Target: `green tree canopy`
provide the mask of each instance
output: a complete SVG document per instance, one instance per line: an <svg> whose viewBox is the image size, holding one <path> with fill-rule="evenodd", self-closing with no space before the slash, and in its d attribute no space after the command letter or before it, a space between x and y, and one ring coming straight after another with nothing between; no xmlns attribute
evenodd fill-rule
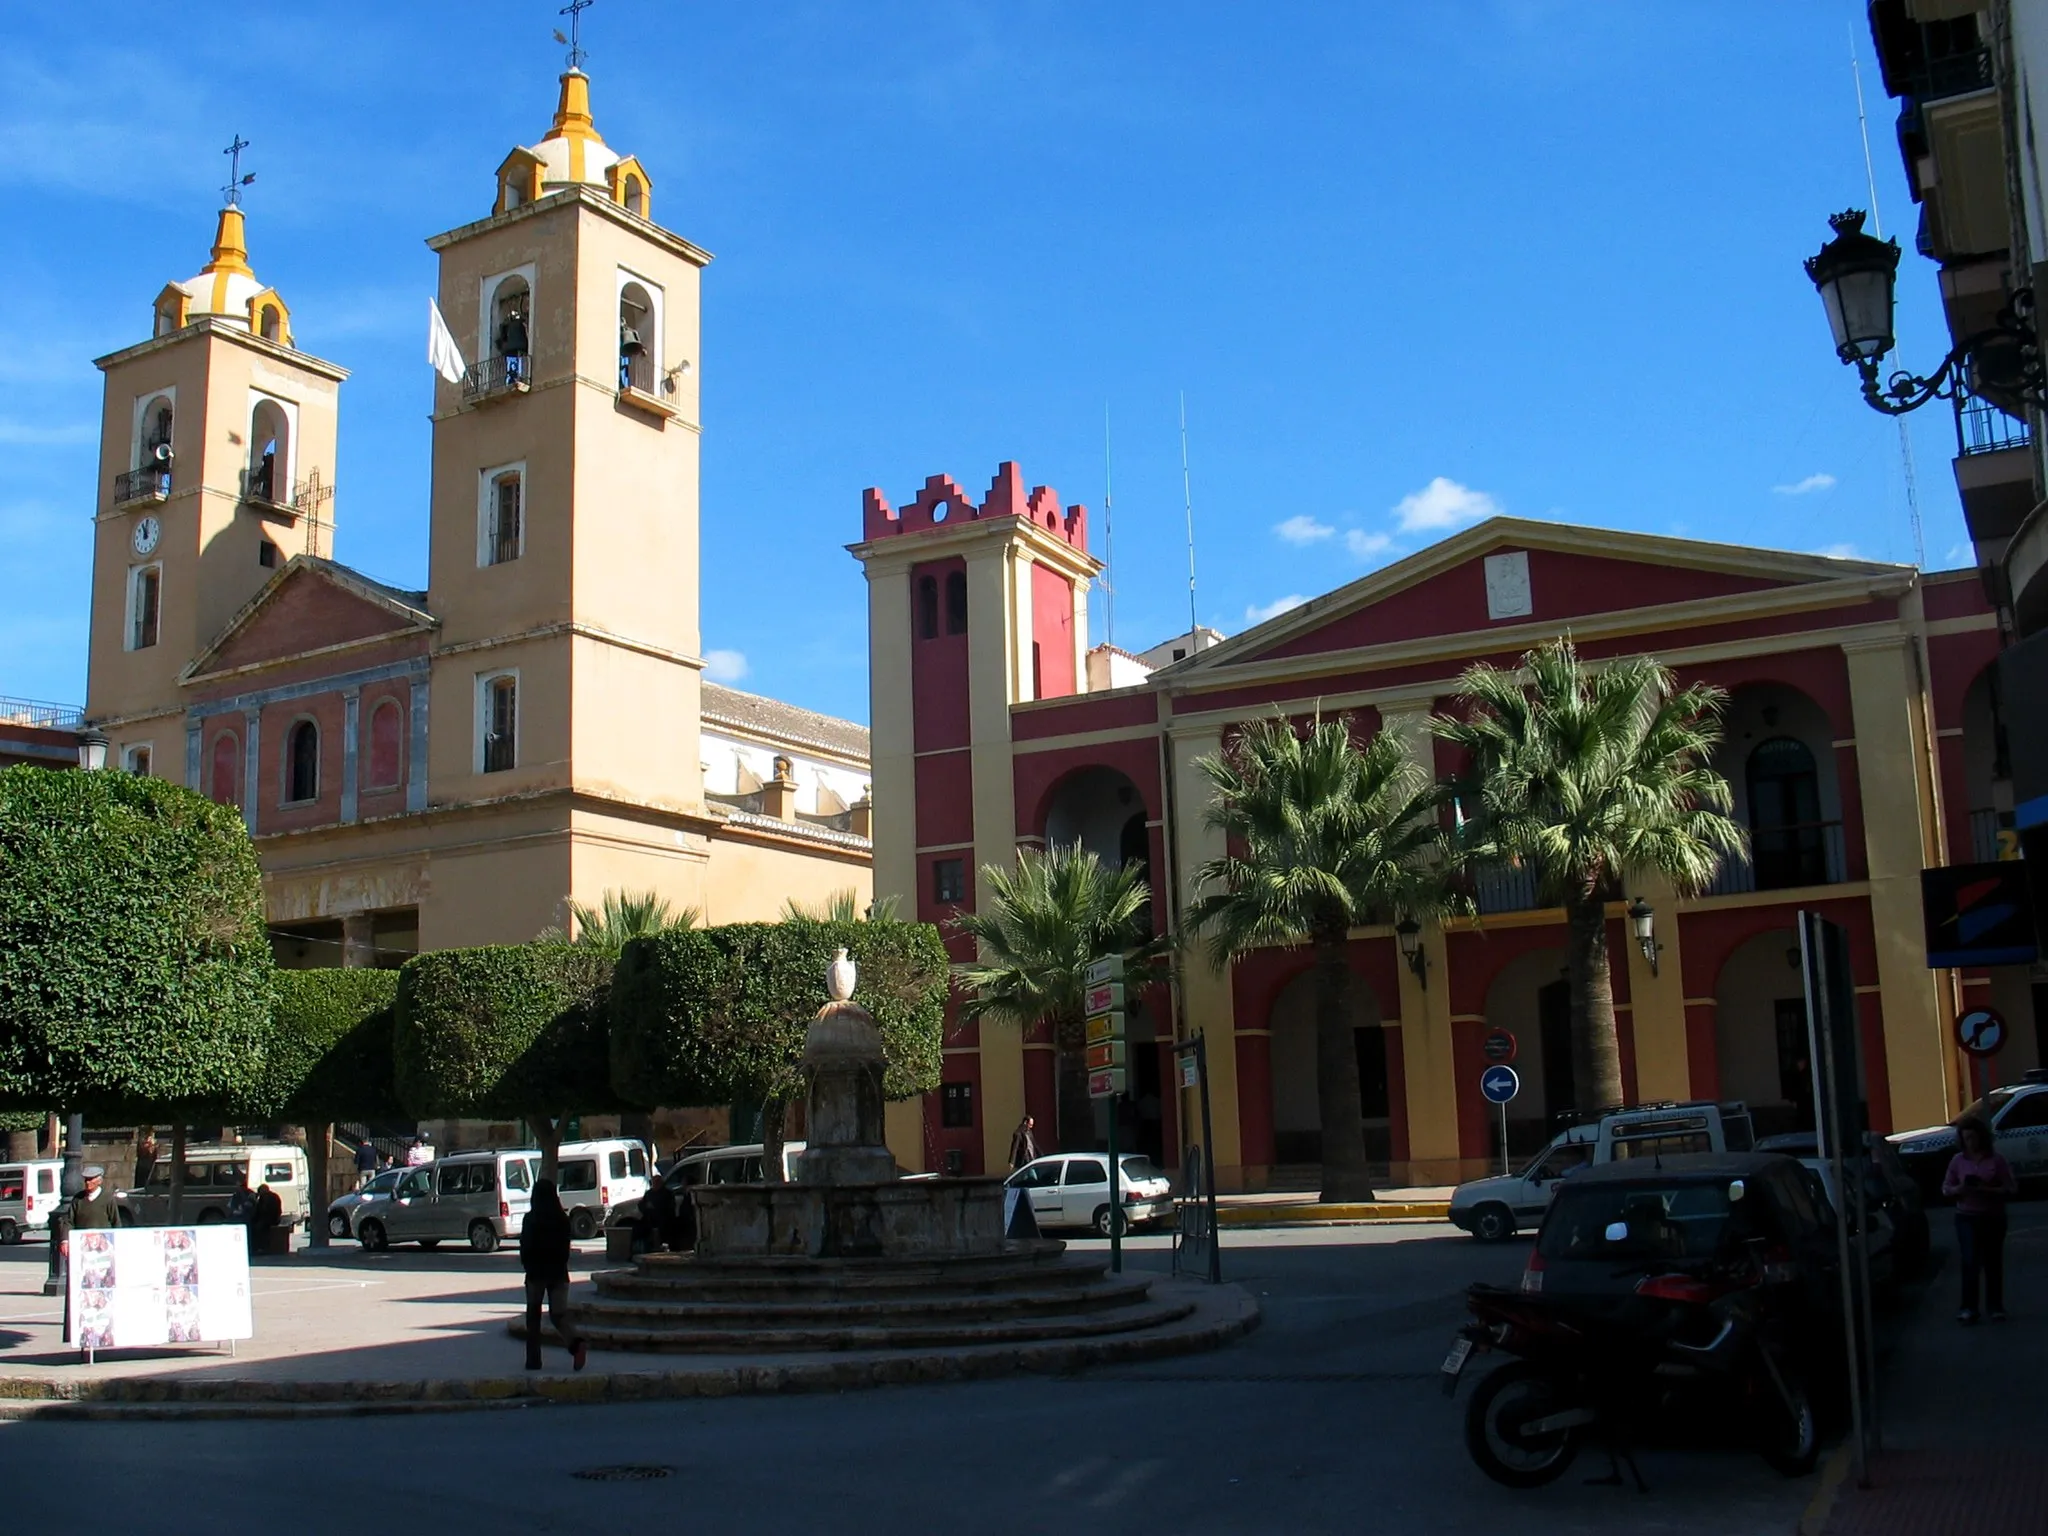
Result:
<svg viewBox="0 0 2048 1536"><path fill-rule="evenodd" d="M1141 863L1111 869L1078 844L1056 844L1045 850L1020 849L1014 870L989 865L981 871L991 896L979 911L959 913L955 926L977 942L977 958L953 967L964 996L962 1017L1022 1028L1048 1021L1054 1033L1060 1147L1086 1150L1094 1146L1094 1113L1088 1090L1083 1032L1085 971L1092 962L1115 954L1127 957L1127 988L1136 989L1153 971L1163 947L1149 935L1150 892Z"/></svg>
<svg viewBox="0 0 2048 1536"><path fill-rule="evenodd" d="M935 928L916 923L801 920L668 932L630 944L621 957L613 988L612 1080L627 1101L641 1105L712 1105L794 1098L804 1091L798 1061L809 1022L827 1000L825 973L838 947L846 948L858 971L854 1000L874 1016L888 1058L883 1090L892 1100L915 1096L939 1085L948 959Z"/></svg>
<svg viewBox="0 0 2048 1536"><path fill-rule="evenodd" d="M173 1116L190 1107L244 1105L260 1092L272 1000L272 963L257 859L239 814L177 785L128 773L13 767L0 771L0 1104L25 1110L46 1106L126 1117Z"/></svg>
<svg viewBox="0 0 2048 1536"><path fill-rule="evenodd" d="M520 945L434 951L410 959L399 973L394 1055L397 1097L409 1114L418 1117L523 1117L533 1125L552 1168L561 1121L571 1114L607 1111L619 1107L609 1081L609 993L614 961L600 949L555 940Z"/></svg>
<svg viewBox="0 0 2048 1536"><path fill-rule="evenodd" d="M1303 731L1281 717L1255 720L1220 754L1197 763L1216 793L1204 820L1225 835L1227 852L1197 871L1198 898L1187 917L1217 965L1262 945L1311 946L1314 954L1317 1082L1325 1200L1370 1200L1374 1195L1366 1158L1358 1065L1348 995L1354 985L1346 952L1353 927L1435 917L1463 906L1449 878L1448 851L1438 822L1439 791L1397 736L1382 730L1361 747L1353 740L1349 719L1316 717Z"/></svg>
<svg viewBox="0 0 2048 1536"><path fill-rule="evenodd" d="M267 1114L279 1119L323 1123L337 1120L390 1122L404 1115L395 1090L396 971L365 968L277 970L274 979L277 1000L261 1095Z"/></svg>
<svg viewBox="0 0 2048 1536"><path fill-rule="evenodd" d="M1582 665L1568 635L1525 654L1519 671L1478 664L1463 674L1458 716L1431 718L1431 729L1468 755L1456 792L1468 819L1459 843L1466 862L1532 871L1541 899L1562 906L1567 921L1574 1078L1580 1109L1604 1108L1624 1101L1607 944L1607 902L1625 898L1628 879L1657 870L1684 895L1709 884L1723 857L1746 849L1745 833L1725 814L1732 801L1727 783L1710 765L1726 694L1707 684L1679 688L1674 673L1651 658L1627 658L1595 667Z"/></svg>

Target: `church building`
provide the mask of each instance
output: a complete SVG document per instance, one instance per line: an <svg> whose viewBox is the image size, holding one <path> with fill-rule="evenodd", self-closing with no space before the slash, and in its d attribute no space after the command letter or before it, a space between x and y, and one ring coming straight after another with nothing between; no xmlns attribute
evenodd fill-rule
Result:
<svg viewBox="0 0 2048 1536"><path fill-rule="evenodd" d="M303 348L301 315L253 269L244 213L231 189L204 269L156 295L148 337L97 360L106 385L93 563L87 722L108 738L111 764L175 780L241 809L261 856L272 928L285 964L395 964L420 949L527 940L611 891L653 892L714 922L777 917L785 902L871 894L866 730L855 724L706 682L699 623L700 279L711 255L657 221L653 175L597 134L586 74L569 69L548 131L480 179L477 217L427 241L439 258L438 302L463 360L433 388L428 580L424 591L392 586L337 558L346 504L335 479L343 368Z"/></svg>

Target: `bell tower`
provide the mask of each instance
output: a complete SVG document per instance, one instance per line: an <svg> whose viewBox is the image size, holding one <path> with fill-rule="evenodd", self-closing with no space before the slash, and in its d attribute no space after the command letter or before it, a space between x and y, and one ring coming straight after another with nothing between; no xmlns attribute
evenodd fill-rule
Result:
<svg viewBox="0 0 2048 1536"><path fill-rule="evenodd" d="M699 806L699 275L711 255L653 221L653 179L635 158L612 150L597 133L580 58L561 77L552 124L536 145L515 147L499 165L485 216L428 240L440 261L438 303L461 356L460 376L435 385L429 604L441 623L434 666L430 798L444 803L554 790L588 792L610 801L680 809Z"/></svg>
<svg viewBox="0 0 2048 1536"><path fill-rule="evenodd" d="M149 338L95 360L105 379L95 523L87 712L96 721L180 709L178 674L292 555L332 556L338 395L347 371L298 349L287 302L251 270L238 175L227 188L209 260L195 278L166 285L155 299ZM153 765L161 775L183 776L164 758ZM238 169L244 141L230 147Z"/></svg>

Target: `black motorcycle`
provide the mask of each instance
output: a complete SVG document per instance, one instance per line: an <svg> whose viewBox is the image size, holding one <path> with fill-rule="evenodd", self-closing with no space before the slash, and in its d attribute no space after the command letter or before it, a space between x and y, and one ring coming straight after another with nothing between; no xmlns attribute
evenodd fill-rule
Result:
<svg viewBox="0 0 2048 1536"><path fill-rule="evenodd" d="M1626 1462L1641 1489L1625 1430L1651 1407L1676 1407L1681 1398L1708 1397L1753 1429L1757 1448L1773 1467L1791 1477L1811 1471L1819 1450L1813 1405L1795 1370L1759 1264L1734 1269L1658 1266L1620 1300L1554 1297L1484 1285L1471 1286L1466 1299L1474 1319L1463 1327L1442 1367L1445 1394L1452 1395L1471 1356L1495 1350L1517 1358L1481 1381L1465 1413L1465 1445L1480 1469L1500 1483L1519 1488L1539 1487L1563 1475L1589 1435L1602 1441L1618 1467Z"/></svg>

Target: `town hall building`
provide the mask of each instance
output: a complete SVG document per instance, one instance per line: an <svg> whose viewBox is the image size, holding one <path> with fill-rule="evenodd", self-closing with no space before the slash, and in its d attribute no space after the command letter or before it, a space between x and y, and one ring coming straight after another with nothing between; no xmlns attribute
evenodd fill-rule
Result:
<svg viewBox="0 0 2048 1536"><path fill-rule="evenodd" d="M96 360L105 380L85 722L108 738L110 764L174 780L241 809L261 858L272 929L284 964L395 964L421 949L527 940L612 890L655 893L711 922L775 918L786 903L871 894L866 730L857 725L705 681L699 621L700 277L711 255L656 221L652 173L604 143L591 118L589 78L572 67L546 135L511 152L484 185L477 217L428 241L439 260L438 302L463 359L433 390L429 564L425 590L396 588L337 558L346 513L335 472L344 369L303 348L300 315L252 267L244 214L232 190L204 269L156 295L147 338Z"/></svg>

